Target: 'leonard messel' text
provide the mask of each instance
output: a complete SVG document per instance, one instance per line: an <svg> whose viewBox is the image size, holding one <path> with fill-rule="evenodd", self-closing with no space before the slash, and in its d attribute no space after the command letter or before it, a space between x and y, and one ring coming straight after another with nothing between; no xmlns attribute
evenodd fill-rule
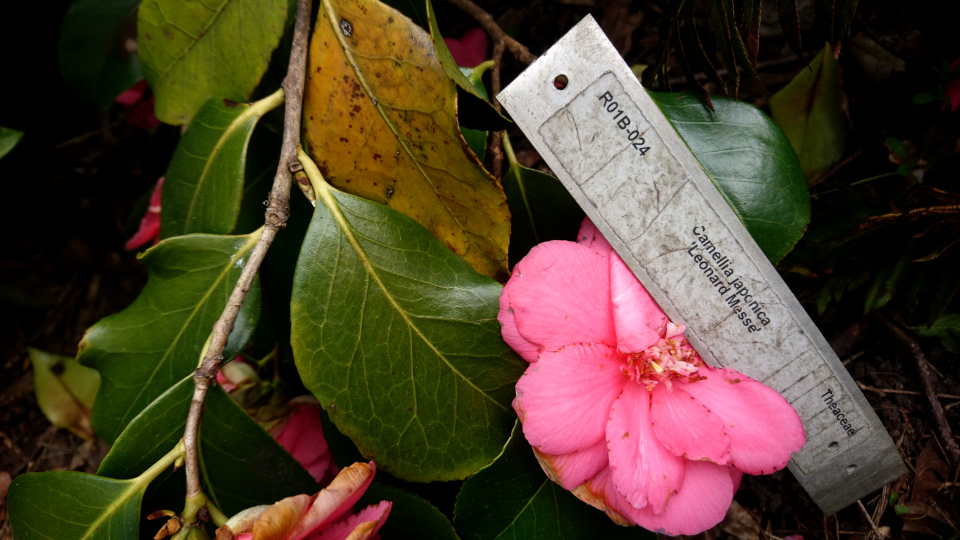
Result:
<svg viewBox="0 0 960 540"><path fill-rule="evenodd" d="M693 262L702 272L723 299L734 315L750 333L760 331L771 322L769 316L765 313L763 304L751 294L750 290L745 286L741 276L731 279L734 273L733 262L725 255L719 252L716 245L710 240L703 225L698 225L693 228L693 233L696 237L687 253L692 257ZM694 254L694 250L702 250L705 254Z"/></svg>

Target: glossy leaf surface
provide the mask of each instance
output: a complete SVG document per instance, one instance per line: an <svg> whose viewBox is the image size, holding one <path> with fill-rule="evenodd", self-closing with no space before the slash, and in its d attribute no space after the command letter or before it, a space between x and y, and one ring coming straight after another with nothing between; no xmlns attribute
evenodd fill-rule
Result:
<svg viewBox="0 0 960 540"><path fill-rule="evenodd" d="M97 371L79 364L76 359L52 354L28 347L28 351L33 367L34 385L38 406L50 422L58 427L65 428L84 439L93 440L95 436L91 423L91 412L100 382L100 376Z"/></svg>
<svg viewBox="0 0 960 540"><path fill-rule="evenodd" d="M61 75L72 91L82 99L100 108L108 108L118 96L142 78L136 47L136 15L140 0L77 0L71 3L61 23L59 38L59 58Z"/></svg>
<svg viewBox="0 0 960 540"><path fill-rule="evenodd" d="M280 42L288 14L287 0L215 0L209 3L199 2L184 3L177 0L143 0L139 9L137 35L142 70L156 96L155 113L159 120L173 124L186 124L209 98L218 97L240 102L247 100L266 71L272 54Z"/></svg>
<svg viewBox="0 0 960 540"><path fill-rule="evenodd" d="M510 220L502 187L487 173L460 135L456 113L457 88L438 60L430 35L393 9L374 0L331 0L322 4L310 46L304 107L305 127L304 144L332 185L354 194L387 205L415 219L481 273L492 276L505 273Z"/></svg>
<svg viewBox="0 0 960 540"><path fill-rule="evenodd" d="M415 481L462 479L492 461L505 443L516 415L510 405L524 362L503 342L496 318L501 285L473 271L466 262L449 251L416 222L385 206L330 189L321 179L312 161L300 155L319 200L298 261L292 298L292 343L297 366L305 385L319 400L341 432L353 439L362 453L394 476Z"/></svg>
<svg viewBox="0 0 960 540"><path fill-rule="evenodd" d="M796 156L783 132L762 112L748 104L719 98L714 101L715 114L690 95L650 92L651 96L683 139L767 257L775 264L787 254L801 237L810 218L810 205L806 183Z"/></svg>
<svg viewBox="0 0 960 540"><path fill-rule="evenodd" d="M770 98L770 105L773 119L786 135L800 159L801 168L808 181L812 182L829 171L831 165L843 157L846 133L841 104L839 66L833 54L833 48L828 44L810 64L810 68L802 70L790 83Z"/></svg>
<svg viewBox="0 0 960 540"><path fill-rule="evenodd" d="M250 251L259 237L258 231L246 236L193 235L168 239L148 250L141 258L149 272L147 285L131 306L119 313L103 319L90 328L81 342L78 358L82 363L99 370L103 381L93 409L93 425L98 435L111 444L124 428L140 411L171 386L193 371L199 363L201 351L232 290ZM259 316L259 287L255 282L248 295L223 356L231 359L246 344Z"/></svg>
<svg viewBox="0 0 960 540"><path fill-rule="evenodd" d="M243 191L247 156L247 148L258 120L266 112L283 102L283 94L280 92L253 105L236 103L218 98L208 100L193 119L180 141L165 175L161 219L161 238L194 233L228 234L233 231L239 213Z"/></svg>
<svg viewBox="0 0 960 540"><path fill-rule="evenodd" d="M517 165L511 167L504 178L504 187L514 220L511 233L510 262L514 264L524 257L536 244L551 240L571 240L575 238L584 216L584 212L559 180L539 171Z"/></svg>
<svg viewBox="0 0 960 540"><path fill-rule="evenodd" d="M313 493L318 489L313 478L238 405L217 386L209 390L205 403L200 432L201 443L198 449L199 466L204 492L220 509L230 515L252 506L272 503L285 497L301 493ZM154 401L136 418L118 438L98 470L99 475L116 478L136 476L177 444L183 433L194 389L193 378L185 378ZM162 504L177 505L176 498ZM178 491L179 498L182 505L182 491Z"/></svg>
<svg viewBox="0 0 960 540"><path fill-rule="evenodd" d="M9 509L13 531L16 538L98 540L108 540L122 538L136 538L139 532L140 504L147 485L138 485L137 480L117 480L71 471L32 473L19 476L12 483L9 496Z"/></svg>
<svg viewBox="0 0 960 540"><path fill-rule="evenodd" d="M376 504L383 500L391 501L392 505L389 517L379 532L382 537L391 540L418 540L426 538L433 540L458 540L458 536L447 518L427 500L396 487L373 483L366 491L357 504L358 508Z"/></svg>
<svg viewBox="0 0 960 540"><path fill-rule="evenodd" d="M615 525L605 514L581 501L548 478L539 465L517 422L517 426L503 452L493 464L469 478L457 496L454 521L456 529L464 540L539 540L556 539L579 540L622 538L644 538L650 540L657 538L654 534L639 528L626 528Z"/></svg>

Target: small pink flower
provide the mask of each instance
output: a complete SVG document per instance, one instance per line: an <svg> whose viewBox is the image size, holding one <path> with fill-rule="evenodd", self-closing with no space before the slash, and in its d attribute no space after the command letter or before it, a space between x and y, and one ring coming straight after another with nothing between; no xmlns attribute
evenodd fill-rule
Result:
<svg viewBox="0 0 960 540"><path fill-rule="evenodd" d="M154 95L150 94L148 98L144 99L143 97L148 88L147 82L141 79L129 89L116 98L115 102L126 107L126 119L127 123L137 128L150 131L155 129L161 124L154 114Z"/></svg>
<svg viewBox="0 0 960 540"><path fill-rule="evenodd" d="M303 395L288 401L291 413L284 421L271 429L270 433L315 479L319 484L323 485L339 473L324 437L320 415L320 404L313 396Z"/></svg>
<svg viewBox="0 0 960 540"><path fill-rule="evenodd" d="M448 38L443 39L458 66L472 68L484 62L486 58L487 50L489 41L486 32L482 29L478 27L466 32L460 39Z"/></svg>
<svg viewBox="0 0 960 540"><path fill-rule="evenodd" d="M327 487L312 497L304 494L286 498L272 505L256 507L245 510L232 517L216 533L216 540L302 540L343 540L349 538L358 540L378 538L377 532L389 515L392 505L390 501L382 501L378 504L369 506L355 514L346 515L369 486L375 474L374 462L353 464L340 472Z"/></svg>
<svg viewBox="0 0 960 540"><path fill-rule="evenodd" d="M159 239L160 229L160 218L162 189L164 177L159 178L151 195L148 209L141 220L138 231L125 243L125 250L134 250L150 242L155 245Z"/></svg>
<svg viewBox="0 0 960 540"><path fill-rule="evenodd" d="M783 468L806 441L802 423L791 405L775 391L729 368L715 369L705 365L678 327L671 322L591 222L585 219L576 242L556 241L540 244L516 265L499 301L503 339L531 364L516 386L515 408L523 424L523 431L545 471L555 481L623 526L636 524L661 533L693 535L708 529L722 521L743 473L767 474Z"/></svg>

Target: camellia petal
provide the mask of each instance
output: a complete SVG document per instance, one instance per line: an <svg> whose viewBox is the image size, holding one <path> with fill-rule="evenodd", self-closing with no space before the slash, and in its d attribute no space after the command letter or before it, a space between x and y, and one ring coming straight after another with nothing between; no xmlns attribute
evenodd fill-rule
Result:
<svg viewBox="0 0 960 540"><path fill-rule="evenodd" d="M604 439L594 445L579 451L560 455L545 454L534 449L535 455L549 477L565 489L572 490L592 478L603 469L608 466L608 449Z"/></svg>
<svg viewBox="0 0 960 540"><path fill-rule="evenodd" d="M669 535L690 535L697 534L713 527L722 521L733 499L734 487L728 468L708 462L698 461L687 461L684 482L678 493L671 498L670 503L662 514L657 514L649 507L637 510L624 505L619 506L618 510L639 525L651 531Z"/></svg>
<svg viewBox="0 0 960 540"><path fill-rule="evenodd" d="M699 372L705 379L690 383L678 382L678 387L695 397L722 420L730 441L731 462L737 469L750 474L769 474L786 466L792 452L798 451L806 441L804 430L800 419L790 404L774 390L752 379L729 368L713 369L702 365Z"/></svg>
<svg viewBox="0 0 960 540"><path fill-rule="evenodd" d="M659 340L661 331L669 321L664 313L615 251L610 253L610 292L618 351L622 353L640 352L653 345Z"/></svg>
<svg viewBox="0 0 960 540"><path fill-rule="evenodd" d="M393 504L388 501L382 501L378 504L369 506L356 514L350 516L346 519L327 528L320 532L308 536L306 540L361 540L374 538L389 514Z"/></svg>
<svg viewBox="0 0 960 540"><path fill-rule="evenodd" d="M605 256L609 255L613 250L609 243L592 222L589 218L585 218L582 223L577 236L577 242L594 250L598 253Z"/></svg>
<svg viewBox="0 0 960 540"><path fill-rule="evenodd" d="M664 446L674 454L689 460L708 460L720 465L727 465L730 460L730 441L724 430L723 422L694 397L680 389L677 385L668 386L660 383L652 391L651 399L650 418L652 422L653 432Z"/></svg>
<svg viewBox="0 0 960 540"><path fill-rule="evenodd" d="M520 333L525 339L542 346L543 351L555 351L568 344L592 342L614 345L615 337L609 291L609 272L607 259L588 247L565 241L553 241L539 244L522 260L515 265L510 281L509 302Z"/></svg>
<svg viewBox="0 0 960 540"><path fill-rule="evenodd" d="M312 501L311 497L307 495L296 495L284 499L267 508L254 523L251 538L258 540L285 540L304 514Z"/></svg>
<svg viewBox="0 0 960 540"><path fill-rule="evenodd" d="M684 482L685 464L691 463L676 456L661 443L654 434L650 416L650 393L642 386L628 383L611 408L606 433L612 479L617 489L633 507L640 508L650 506L655 514L663 512L669 500Z"/></svg>
<svg viewBox="0 0 960 540"><path fill-rule="evenodd" d="M528 340L521 335L516 323L512 308L510 306L510 292L511 282L508 282L504 287L499 298L499 306L498 321L501 325L501 331L504 341L523 358L529 362L535 362L539 356L540 346Z"/></svg>
<svg viewBox="0 0 960 540"><path fill-rule="evenodd" d="M612 347L600 344L579 344L569 346L555 352L542 352L539 361L531 364L516 385L517 397L514 404L520 415L525 437L532 446L547 454L565 454L582 450L604 440L608 411L627 381L619 370L620 359Z"/></svg>
<svg viewBox="0 0 960 540"><path fill-rule="evenodd" d="M303 517L297 523L295 528L283 540L300 540L315 530L322 528L336 521L350 509L362 495L372 481L375 473L375 465L371 463L355 463L342 470L327 487L318 493Z"/></svg>

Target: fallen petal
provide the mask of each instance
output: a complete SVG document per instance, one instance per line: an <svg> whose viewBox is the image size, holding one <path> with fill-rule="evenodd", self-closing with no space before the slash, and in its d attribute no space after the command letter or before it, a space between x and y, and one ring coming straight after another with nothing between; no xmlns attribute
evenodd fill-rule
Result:
<svg viewBox="0 0 960 540"><path fill-rule="evenodd" d="M306 540L361 540L373 538L377 533L387 518L392 507L392 503L388 501L382 501L378 504L369 506L358 513L350 516L318 533L309 536Z"/></svg>
<svg viewBox="0 0 960 540"><path fill-rule="evenodd" d="M312 532L335 522L349 510L362 495L372 481L375 474L375 467L372 461L368 463L355 463L343 469L325 489L318 493L306 513L284 540L300 540ZM255 536L253 540L261 540Z"/></svg>

